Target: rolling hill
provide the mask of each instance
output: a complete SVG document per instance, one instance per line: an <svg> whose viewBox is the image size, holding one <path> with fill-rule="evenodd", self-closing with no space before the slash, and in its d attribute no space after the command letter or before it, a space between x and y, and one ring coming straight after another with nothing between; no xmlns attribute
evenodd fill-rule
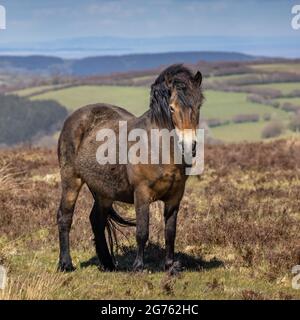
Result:
<svg viewBox="0 0 300 320"><path fill-rule="evenodd" d="M79 59L64 59L56 57L32 55L33 56L0 56L0 72L20 72L38 74L42 73L47 74L59 73L79 76L98 75L104 75L118 72L138 71L156 68L160 66L181 62L190 63L195 63L199 61L206 61L210 62L217 61L250 61L258 59L254 56L233 52L198 51L196 52L177 52L146 54L133 54L114 56L98 56Z"/></svg>

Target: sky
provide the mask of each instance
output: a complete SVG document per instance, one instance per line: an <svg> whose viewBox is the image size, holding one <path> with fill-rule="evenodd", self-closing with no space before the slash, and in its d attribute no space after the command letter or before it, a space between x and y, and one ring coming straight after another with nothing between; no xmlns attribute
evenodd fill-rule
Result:
<svg viewBox="0 0 300 320"><path fill-rule="evenodd" d="M180 0L80 0L0 0L0 4L6 8L7 30L0 30L0 46L9 43L16 43L49 41L57 39L98 36L141 37L143 38L171 36L197 36L214 37L218 36L233 37L276 37L277 39L289 37L300 42L300 30L292 30L291 25L292 14L291 10L293 5L300 1L286 0Z"/></svg>

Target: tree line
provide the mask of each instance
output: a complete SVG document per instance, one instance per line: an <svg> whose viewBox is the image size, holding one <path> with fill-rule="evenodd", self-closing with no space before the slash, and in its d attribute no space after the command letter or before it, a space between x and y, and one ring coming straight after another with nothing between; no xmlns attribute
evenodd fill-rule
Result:
<svg viewBox="0 0 300 320"><path fill-rule="evenodd" d="M57 131L66 117L68 113L67 109L58 103L52 100L36 101L31 101L25 98L12 95L0 95L0 144L11 145L31 141L38 135L47 134Z"/></svg>

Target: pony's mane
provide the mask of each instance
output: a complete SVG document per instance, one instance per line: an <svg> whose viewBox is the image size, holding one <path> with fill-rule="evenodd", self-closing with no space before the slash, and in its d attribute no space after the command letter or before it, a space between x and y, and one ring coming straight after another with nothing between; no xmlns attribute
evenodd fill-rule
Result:
<svg viewBox="0 0 300 320"><path fill-rule="evenodd" d="M156 79L151 88L150 104L151 116L152 121L157 124L160 128L164 128L173 129L174 127L170 111L169 104L170 97L172 92L170 86L170 80L174 89L175 87L182 106L185 107L191 107L192 105L191 100L195 99L194 95L186 96L186 89L191 87L193 83L194 76L192 72L187 68L181 64L174 64L164 70ZM194 94L195 96L200 94L200 99L202 99L201 87L199 88L199 92Z"/></svg>
<svg viewBox="0 0 300 320"><path fill-rule="evenodd" d="M154 85L160 84L168 79L173 78L179 75L181 75L182 79L184 77L187 79L192 79L193 77L191 70L190 70L182 64L175 64L170 66L160 73L160 75L158 76L153 84Z"/></svg>

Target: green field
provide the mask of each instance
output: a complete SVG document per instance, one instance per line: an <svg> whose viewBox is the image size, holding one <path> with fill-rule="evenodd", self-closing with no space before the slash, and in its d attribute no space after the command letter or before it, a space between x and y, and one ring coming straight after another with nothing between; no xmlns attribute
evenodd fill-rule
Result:
<svg viewBox="0 0 300 320"><path fill-rule="evenodd" d="M279 98L274 100L277 101L280 103L291 103L291 104L300 106L300 97L297 97L293 98Z"/></svg>
<svg viewBox="0 0 300 320"><path fill-rule="evenodd" d="M136 115L140 115L145 111L149 104L149 89L141 87L131 87L109 86L79 86L45 93L40 95L34 96L32 100L39 100L52 99L57 101L72 111L87 104L92 104L102 102L120 106L125 108Z"/></svg>
<svg viewBox="0 0 300 320"><path fill-rule="evenodd" d="M250 141L252 142L261 140L261 133L263 128L267 123L263 121L252 123L235 124L231 124L223 126L216 127L211 130L213 139L214 138L220 139L226 142L233 142Z"/></svg>
<svg viewBox="0 0 300 320"><path fill-rule="evenodd" d="M135 87L101 86L81 86L54 91L32 97L33 100L53 99L59 102L70 110L74 110L82 106L93 103L104 102L121 106L138 115L142 114L149 106L149 92L147 88ZM266 113L275 114L280 117L285 118L288 114L281 110L277 110L269 106L251 103L246 100L247 94L207 90L205 93L205 99L202 110L202 116L205 118L219 118L225 120L230 120L235 114L244 114L255 113L262 115Z"/></svg>
<svg viewBox="0 0 300 320"><path fill-rule="evenodd" d="M287 83L273 83L254 85L247 85L242 87L249 87L261 89L268 88L279 90L283 93L281 94L287 94L293 91L294 90L300 90L300 82L291 82Z"/></svg>
<svg viewBox="0 0 300 320"><path fill-rule="evenodd" d="M44 90L48 90L56 88L62 86L60 85L43 85L45 86L40 86L28 88L12 92L12 94L16 94L20 96L26 96L40 92Z"/></svg>
<svg viewBox="0 0 300 320"><path fill-rule="evenodd" d="M268 72L289 72L300 73L300 64L298 63L273 63L271 64L263 64L251 65L251 69L252 68L256 70Z"/></svg>
<svg viewBox="0 0 300 320"><path fill-rule="evenodd" d="M43 94L32 97L33 100L53 99L65 106L71 111L85 105L100 102L104 102L124 107L136 115L140 115L149 107L149 89L141 87L100 86L81 86L48 92ZM241 114L258 114L261 116L268 113L277 118L284 119L288 119L288 113L270 106L252 103L246 100L248 94L207 90L205 93L205 99L202 110L202 115L205 119L216 118L223 120L231 120L234 115ZM213 137L227 141L235 141L248 140L255 141L260 139L261 130L264 125L264 122L256 123L232 124L212 129Z"/></svg>
<svg viewBox="0 0 300 320"><path fill-rule="evenodd" d="M234 115L241 114L257 114L262 115L266 113L274 114L281 118L287 118L287 113L281 110L275 109L273 107L249 102L245 99L247 98L247 93L240 93L226 92L206 90L205 95L206 101L204 102L202 115L207 119L212 118L228 119L229 121Z"/></svg>

